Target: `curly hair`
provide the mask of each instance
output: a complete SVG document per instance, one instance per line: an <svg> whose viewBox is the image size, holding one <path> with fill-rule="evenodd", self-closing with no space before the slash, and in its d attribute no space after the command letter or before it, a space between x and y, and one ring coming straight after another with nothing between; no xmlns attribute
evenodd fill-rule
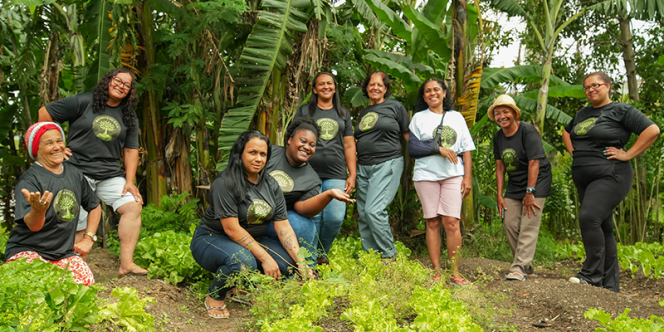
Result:
<svg viewBox="0 0 664 332"><path fill-rule="evenodd" d="M337 113L339 117L343 118L345 115L343 108L341 107L341 103L339 95L338 86L336 80L332 74L328 72L319 72L314 78L312 82L313 89L312 89L312 94L309 101L308 106L310 116L314 116L317 107L318 101L318 95L315 93L313 91L316 88L317 80L320 76L326 75L331 77L333 81L335 87L335 91L332 97L333 106Z"/></svg>
<svg viewBox="0 0 664 332"><path fill-rule="evenodd" d="M257 130L249 130L240 134L232 146L229 156L228 165L224 173L225 177L224 181L231 190L237 201L243 201L248 191L247 185L245 180L247 177L242 158L246 145L251 139L256 138L260 139L266 142L268 148L265 163L266 166L269 161L271 156L271 142L269 138ZM262 181L265 175L265 167L259 172L259 183Z"/></svg>
<svg viewBox="0 0 664 332"><path fill-rule="evenodd" d="M424 99L424 93L425 87L428 83L433 82L437 82L441 87L446 94L443 100L443 111L448 111L452 109L452 103L451 98L448 92L448 88L443 80L439 78L434 77L426 80L422 83L419 89L416 99L415 111L417 112L429 109L429 106Z"/></svg>
<svg viewBox="0 0 664 332"><path fill-rule="evenodd" d="M123 118L123 122L126 127L130 129L135 129L135 121L137 117L134 110L136 106L135 90L136 80L132 72L124 68L115 68L107 73L97 84L93 92L93 113L98 114L103 113L107 105L108 99L108 89L114 77L120 73L127 73L131 75L132 79L130 91L128 93L123 99L120 104L122 106Z"/></svg>
<svg viewBox="0 0 664 332"><path fill-rule="evenodd" d="M297 131L302 130L309 130L313 132L317 139L321 130L320 126L316 123L315 119L309 116L304 116L293 120L287 128L285 135L286 140L287 140L293 137Z"/></svg>
<svg viewBox="0 0 664 332"><path fill-rule="evenodd" d="M390 81L388 74L383 71L378 71L370 73L366 76L366 77L362 87L362 91L365 97L369 98L369 95L367 89L368 86L373 75L381 75L386 90L383 98L386 99L391 95L392 89Z"/></svg>

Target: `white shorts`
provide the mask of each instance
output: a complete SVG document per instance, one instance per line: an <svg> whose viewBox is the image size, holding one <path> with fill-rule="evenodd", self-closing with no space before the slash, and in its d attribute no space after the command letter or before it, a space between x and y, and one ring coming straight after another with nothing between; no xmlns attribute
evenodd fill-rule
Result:
<svg viewBox="0 0 664 332"><path fill-rule="evenodd" d="M107 205L112 206L115 212L120 207L125 204L136 201L133 195L128 191L123 197L121 194L127 180L123 177L116 177L104 180L95 180L85 176L89 184L97 197ZM77 229L77 231L85 230L87 227L87 222L88 212L81 207L79 210L79 219Z"/></svg>

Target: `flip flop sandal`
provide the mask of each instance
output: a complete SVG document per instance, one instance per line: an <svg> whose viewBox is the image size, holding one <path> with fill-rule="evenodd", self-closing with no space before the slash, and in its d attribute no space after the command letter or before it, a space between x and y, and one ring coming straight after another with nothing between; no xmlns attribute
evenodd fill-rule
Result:
<svg viewBox="0 0 664 332"><path fill-rule="evenodd" d="M219 307L208 306L207 301L207 297L204 302L205 307L207 312L210 317L217 319L227 319L230 317L228 316L219 316L213 315L208 311L211 310L218 310L222 311L226 309L226 305Z"/></svg>
<svg viewBox="0 0 664 332"><path fill-rule="evenodd" d="M530 274L526 274L526 277L529 278L538 278L538 275L534 273Z"/></svg>
<svg viewBox="0 0 664 332"><path fill-rule="evenodd" d="M460 287L465 287L469 285L470 283L466 280L462 278L456 277L458 278L452 278L451 280L451 284Z"/></svg>
<svg viewBox="0 0 664 332"><path fill-rule="evenodd" d="M526 276L520 272L516 271L514 271L504 276L506 280L511 280L526 281Z"/></svg>

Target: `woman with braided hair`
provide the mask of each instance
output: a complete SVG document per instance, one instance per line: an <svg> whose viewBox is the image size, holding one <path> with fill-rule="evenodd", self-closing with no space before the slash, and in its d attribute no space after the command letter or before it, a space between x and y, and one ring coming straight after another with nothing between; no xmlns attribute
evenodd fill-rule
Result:
<svg viewBox="0 0 664 332"><path fill-rule="evenodd" d="M135 184L135 177L138 164L138 121L134 110L136 105L135 92L135 79L129 70L122 68L116 68L107 73L99 82L92 93L84 93L71 96L49 104L39 109L39 121L69 122L68 147L65 151L66 163L76 167L83 173L96 195L108 205L113 206L114 210L122 215L118 227L118 233L121 243L119 277L134 275L146 275L147 271L133 262L133 254L139 235L141 223L142 198ZM83 231L87 226L87 214L83 210L78 219L77 240L83 237ZM123 174L120 161L122 157L127 174Z"/></svg>

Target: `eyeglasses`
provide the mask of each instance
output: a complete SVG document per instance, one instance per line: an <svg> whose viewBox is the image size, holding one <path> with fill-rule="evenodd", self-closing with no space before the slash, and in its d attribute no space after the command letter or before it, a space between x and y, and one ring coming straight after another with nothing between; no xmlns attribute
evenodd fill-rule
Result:
<svg viewBox="0 0 664 332"><path fill-rule="evenodd" d="M600 87L601 86L609 84L607 83L593 83L589 86L585 86L583 87L583 91L586 92L591 89L596 89Z"/></svg>
<svg viewBox="0 0 664 332"><path fill-rule="evenodd" d="M113 77L112 81L118 85L125 87L123 88L130 89L131 87L131 83L124 82L124 81L116 76L117 77Z"/></svg>

